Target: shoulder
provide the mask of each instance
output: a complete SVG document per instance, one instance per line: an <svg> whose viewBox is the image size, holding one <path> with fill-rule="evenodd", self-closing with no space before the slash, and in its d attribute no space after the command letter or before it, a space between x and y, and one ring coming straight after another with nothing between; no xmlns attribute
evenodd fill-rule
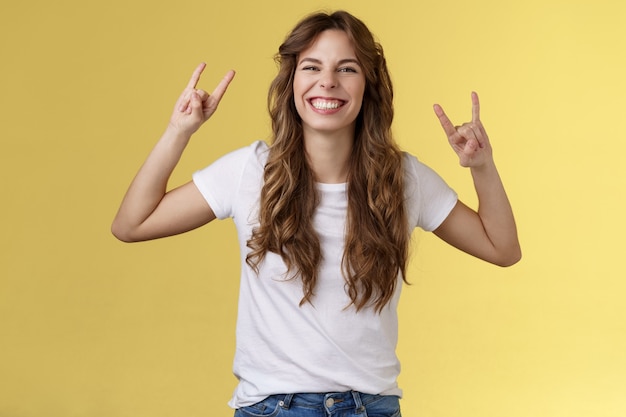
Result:
<svg viewBox="0 0 626 417"><path fill-rule="evenodd" d="M267 159L267 155L269 151L269 147L267 143L266 142L261 140L257 140L247 147L255 156L257 159L261 160L265 160Z"/></svg>
<svg viewBox="0 0 626 417"><path fill-rule="evenodd" d="M412 227L418 226L428 231L434 230L445 218L456 203L458 197L456 193L445 181L442 177L426 164L420 161L415 156L405 152L403 161L405 174L404 183L405 198L408 205L409 215L409 220Z"/></svg>
<svg viewBox="0 0 626 417"><path fill-rule="evenodd" d="M256 160L264 164L267 159L268 149L268 145L263 140L258 140L253 142L249 145L232 151L226 154L219 159L225 159L230 161L239 160L248 162Z"/></svg>
<svg viewBox="0 0 626 417"><path fill-rule="evenodd" d="M225 154L199 172L207 170L209 171L218 169L223 172L230 172L234 170L239 170L243 169L247 166L251 165L255 167L264 166L267 159L268 147L264 141L259 140L254 142L247 146L236 149Z"/></svg>
<svg viewBox="0 0 626 417"><path fill-rule="evenodd" d="M224 155L208 166L194 173L192 177L193 181L218 218L224 218L232 215L244 196L257 194L262 181L265 163L267 159L267 144L262 141L256 141L249 145L232 151Z"/></svg>
<svg viewBox="0 0 626 417"><path fill-rule="evenodd" d="M417 157L407 152L403 152L403 160L405 176L410 182L418 181L423 180L428 180L429 178L434 176L439 177L439 176L434 170L424 163L420 161Z"/></svg>
<svg viewBox="0 0 626 417"><path fill-rule="evenodd" d="M258 171L262 171L267 159L267 155L268 145L263 141L256 141L249 145L229 152L222 156L212 163L204 168L195 172L193 178L195 182L203 182L212 181L209 179L214 178L214 182L225 184L241 177L247 170Z"/></svg>

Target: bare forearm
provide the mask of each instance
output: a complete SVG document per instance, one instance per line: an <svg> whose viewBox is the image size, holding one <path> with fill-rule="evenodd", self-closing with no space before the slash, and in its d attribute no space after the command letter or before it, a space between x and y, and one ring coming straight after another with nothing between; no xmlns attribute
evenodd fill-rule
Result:
<svg viewBox="0 0 626 417"><path fill-rule="evenodd" d="M167 183L183 152L189 140L189 136L184 133L180 133L174 129L168 128L154 148L134 178L121 204L112 226L115 236L120 235L141 225L157 207L167 191Z"/></svg>
<svg viewBox="0 0 626 417"><path fill-rule="evenodd" d="M521 256L521 251L518 239L516 224L511 206L500 177L494 162L492 160L479 167L470 168L479 202L478 213L483 225L486 234L496 251L502 255L505 264L517 262Z"/></svg>
<svg viewBox="0 0 626 417"><path fill-rule="evenodd" d="M450 144L459 157L459 165L470 168L479 202L478 211L474 211L459 201L455 207L435 233L445 241L462 250L477 257L501 266L509 266L520 260L521 254L513 212L493 159L491 144L480 118L480 105L478 96L474 91L471 96L472 100L472 121L459 126L454 126L440 105L435 105L434 110L448 138Z"/></svg>
<svg viewBox="0 0 626 417"><path fill-rule="evenodd" d="M212 221L216 216L192 181L167 192L167 183L193 133L212 116L228 86L235 74L232 70L228 72L211 94L196 87L202 73L207 65L201 63L194 71L186 87L181 94L175 106L167 129L133 180L124 198L112 225L112 232L119 240L132 241L153 239L185 232Z"/></svg>

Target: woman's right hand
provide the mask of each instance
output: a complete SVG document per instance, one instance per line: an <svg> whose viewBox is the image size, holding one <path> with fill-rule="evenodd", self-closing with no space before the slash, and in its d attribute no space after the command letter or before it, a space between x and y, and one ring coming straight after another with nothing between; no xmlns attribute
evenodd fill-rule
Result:
<svg viewBox="0 0 626 417"><path fill-rule="evenodd" d="M170 191L166 191L168 181L184 150L191 135L207 120L212 116L234 75L234 71L229 71L211 94L195 88L206 65L202 63L195 70L188 84L176 104L167 129L142 166L132 182L122 202L112 225L112 232L119 239L126 242L146 240L182 233L200 226L215 219L214 213L192 181Z"/></svg>
<svg viewBox="0 0 626 417"><path fill-rule="evenodd" d="M221 99L226 91L228 86L234 77L235 73L232 69L227 73L217 86L214 91L210 94L203 90L196 88L201 75L206 66L206 63L202 63L195 69L187 86L179 98L177 102L170 120L169 127L181 133L190 136L198 130L203 123L209 119L216 110Z"/></svg>

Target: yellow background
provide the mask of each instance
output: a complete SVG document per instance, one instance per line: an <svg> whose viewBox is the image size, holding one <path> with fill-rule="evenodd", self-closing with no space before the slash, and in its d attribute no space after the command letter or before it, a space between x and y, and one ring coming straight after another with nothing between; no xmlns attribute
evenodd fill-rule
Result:
<svg viewBox="0 0 626 417"><path fill-rule="evenodd" d="M483 119L492 140L498 163L517 216L524 259L509 270L490 266L443 245L429 234L417 233L409 280L401 302L401 338L398 351L402 361L403 414L408 417L623 417L626 413L626 291L624 260L625 209L624 122L626 87L626 3L614 0L335 1L201 1L171 2L127 0L27 2L3 2L0 8L0 176L2 180L0 215L0 417L231 416L226 404L236 381L231 375L238 280L238 254L232 222L217 222L192 233L155 242L127 245L114 240L108 229L125 188L166 125L172 106L198 61L209 62L201 86L210 90L230 67L239 71L217 114L194 138L171 182L177 185L225 152L269 136L264 97L276 69L271 58L288 30L305 14L323 8L346 8L364 20L384 45L397 92L395 133L400 144L437 170L471 204L475 204L469 173L459 166L431 109L434 101L442 104L455 124L470 118L470 90L481 94Z"/></svg>

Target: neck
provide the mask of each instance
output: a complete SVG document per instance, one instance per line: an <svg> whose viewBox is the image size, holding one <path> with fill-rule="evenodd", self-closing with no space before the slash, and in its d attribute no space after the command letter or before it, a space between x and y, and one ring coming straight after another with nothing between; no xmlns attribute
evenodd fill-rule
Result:
<svg viewBox="0 0 626 417"><path fill-rule="evenodd" d="M305 132L304 137L304 141L305 149L308 160L317 182L330 184L347 182L350 156L352 151L352 146L354 139L354 131L352 128L349 132L335 132L330 134L317 132Z"/></svg>

